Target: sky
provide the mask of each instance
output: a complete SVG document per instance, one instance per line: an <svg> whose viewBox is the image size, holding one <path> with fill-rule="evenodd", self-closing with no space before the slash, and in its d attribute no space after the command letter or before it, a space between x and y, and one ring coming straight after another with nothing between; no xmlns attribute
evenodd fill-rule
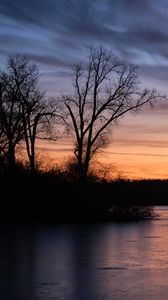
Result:
<svg viewBox="0 0 168 300"><path fill-rule="evenodd" d="M111 49L119 58L127 63L132 63L138 65L138 73L142 85L159 89L163 93L168 93L168 0L60 0L0 0L0 68L3 68L8 55L18 53L26 55L39 66L40 74L40 85L47 95L52 96L70 92L72 87L72 63L85 59L87 54L87 47L92 44L102 45ZM168 105L163 103L151 110L144 110L138 115L129 115L122 119L119 125L113 129L111 145L98 157L100 161L114 167L117 173L124 177L135 178L168 178ZM55 144L45 143L38 148L45 148L50 153L63 159L72 153L72 143L68 140L63 140Z"/></svg>

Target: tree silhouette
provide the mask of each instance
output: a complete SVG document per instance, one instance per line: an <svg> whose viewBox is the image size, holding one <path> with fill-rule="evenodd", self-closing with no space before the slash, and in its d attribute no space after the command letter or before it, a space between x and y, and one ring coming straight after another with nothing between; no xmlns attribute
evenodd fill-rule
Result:
<svg viewBox="0 0 168 300"><path fill-rule="evenodd" d="M2 148L4 141L6 145L6 155L9 169L14 171L15 167L15 153L16 145L22 140L24 135L23 120L22 115L23 117L22 105L23 95L27 96L27 95L31 89L32 84L36 78L37 74L36 65L28 65L28 60L23 56L16 55L8 58L7 64L7 68L6 72L1 71L0 76L0 122L1 132L3 132L3 143L0 144Z"/></svg>
<svg viewBox="0 0 168 300"><path fill-rule="evenodd" d="M152 90L145 88L146 89L141 88L138 79L135 66L126 64L118 60L111 51L106 50L103 46L98 47L90 47L89 56L87 62L74 65L74 77L73 81L74 95L64 95L63 98L64 104L69 116L69 123L70 129L75 133L75 146L74 153L76 157L78 169L78 175L81 180L85 180L87 177L90 161L95 153L109 144L110 140L111 127L124 115L130 111L136 111L147 103L151 104L162 96L154 89Z"/></svg>
<svg viewBox="0 0 168 300"><path fill-rule="evenodd" d="M0 76L0 153L4 152L7 158L8 167L10 171L15 170L15 151L16 147L21 141L25 141L27 153L29 159L31 172L35 172L35 144L36 138L55 139L58 137L54 127L56 118L58 117L58 107L57 102L53 99L45 99L45 93L40 91L38 84L39 73L36 65L31 63L26 56L18 55L10 56L7 62L7 68L6 72L1 71Z"/></svg>
<svg viewBox="0 0 168 300"><path fill-rule="evenodd" d="M57 120L60 118L59 113L59 109L57 101L54 99L44 99L40 93L37 93L36 97L34 97L31 103L25 99L23 107L23 116L24 132L24 136L26 144L27 154L29 159L31 172L34 173L36 168L35 157L35 145L36 139L54 140L55 142L59 137L57 129L55 129L55 124L57 124Z"/></svg>

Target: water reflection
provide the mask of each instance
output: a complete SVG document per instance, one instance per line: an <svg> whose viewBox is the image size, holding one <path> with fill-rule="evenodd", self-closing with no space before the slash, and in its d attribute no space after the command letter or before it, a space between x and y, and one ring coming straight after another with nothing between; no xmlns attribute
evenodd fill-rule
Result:
<svg viewBox="0 0 168 300"><path fill-rule="evenodd" d="M7 228L1 227L0 234L0 241L1 239L0 248L0 291L1 299L7 299L19 300L23 299L27 300L32 298L33 293L34 257L34 233L29 230L17 230L8 226Z"/></svg>
<svg viewBox="0 0 168 300"><path fill-rule="evenodd" d="M101 224L45 226L23 227L8 225L7 227L1 226L0 233L0 294L2 300L39 300L59 299L64 300L90 300L95 299L100 300L123 299L167 299L168 287L168 253L167 249L168 241L167 227L168 223L168 213L164 209L163 218L154 221L134 223L110 224Z"/></svg>

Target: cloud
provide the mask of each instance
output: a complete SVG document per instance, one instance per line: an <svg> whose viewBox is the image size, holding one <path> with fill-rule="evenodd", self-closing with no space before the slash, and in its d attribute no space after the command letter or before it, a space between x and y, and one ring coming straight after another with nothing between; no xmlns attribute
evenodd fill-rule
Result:
<svg viewBox="0 0 168 300"><path fill-rule="evenodd" d="M158 43L166 40L166 31L162 32L162 25L158 26L160 21L164 22L161 12L158 9L158 3L156 0L152 1L143 1L123 0L115 1L103 0L105 1L83 0L79 1L75 0L61 0L55 1L51 0L35 1L32 0L28 1L18 0L14 1L10 0L1 0L0 7L1 14L7 18L13 20L17 24L19 24L28 28L42 28L52 33L56 40L69 38L69 46L73 47L82 41L85 42L90 38L93 42L93 40L101 42L101 40L107 41L110 44L115 43L128 46L131 41L134 42L139 41L139 45L143 41L147 43L153 42ZM145 27L147 23L149 27ZM121 39L122 36L124 40Z"/></svg>
<svg viewBox="0 0 168 300"><path fill-rule="evenodd" d="M38 63L45 64L51 67L56 66L54 67L59 67L68 68L72 66L72 62L69 61L65 59L59 58L61 57L51 56L35 54L28 54L30 55L26 54L31 58L29 59L36 61Z"/></svg>
<svg viewBox="0 0 168 300"><path fill-rule="evenodd" d="M127 147L132 147L134 146L139 148L141 146L148 148L154 148L167 149L168 147L168 141L160 140L155 140L155 138L149 140L145 139L147 140L138 139L136 140L134 136L132 139L126 138L125 140L123 136L122 135L122 139L115 139L115 146L120 147L118 146Z"/></svg>
<svg viewBox="0 0 168 300"><path fill-rule="evenodd" d="M130 156L142 156L149 157L147 156L152 157L168 157L168 154L161 154L145 153L134 153L122 152L118 152L108 151L109 154L115 155Z"/></svg>
<svg viewBox="0 0 168 300"><path fill-rule="evenodd" d="M71 148L57 148L55 147L54 149L46 146L47 147L44 147L38 146L37 149L42 151L53 152L57 153L58 152L64 154L66 152L70 153L71 154L73 149Z"/></svg>
<svg viewBox="0 0 168 300"><path fill-rule="evenodd" d="M69 69L75 60L80 60L86 53L86 46L94 42L99 44L101 43L110 48L113 48L114 52L127 62L132 62L141 66L141 77L143 72L146 79L156 81L158 78L158 86L162 78L165 82L166 70L165 64L168 60L168 43L166 10L168 9L168 4L166 0L162 0L162 5L159 4L157 0L120 0L116 1L106 0L69 0L46 0L40 1L28 0L0 0L0 35L1 41L0 60L4 60L4 54L11 54L12 51L26 54L39 64L43 71L45 64L49 68L58 67L58 73L65 72L65 68Z"/></svg>

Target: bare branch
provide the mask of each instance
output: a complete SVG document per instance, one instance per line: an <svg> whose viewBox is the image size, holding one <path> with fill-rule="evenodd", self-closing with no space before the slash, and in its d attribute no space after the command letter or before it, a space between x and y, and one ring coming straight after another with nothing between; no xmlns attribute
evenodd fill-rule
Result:
<svg viewBox="0 0 168 300"><path fill-rule="evenodd" d="M90 161L93 155L108 144L110 140L109 138L110 134L109 130L113 123L119 120L121 117L129 112L136 112L147 103L152 104L157 100L165 98L154 90L144 89L140 87L136 70L138 68L133 65L128 65L118 60L111 51L106 50L103 46L99 47L90 47L88 62L76 65L74 69L75 73L74 87L75 93L73 96L64 96L63 101L67 110L67 121L69 118L69 127L75 132L76 138L75 148L74 152L78 160L79 176L87 175Z"/></svg>

